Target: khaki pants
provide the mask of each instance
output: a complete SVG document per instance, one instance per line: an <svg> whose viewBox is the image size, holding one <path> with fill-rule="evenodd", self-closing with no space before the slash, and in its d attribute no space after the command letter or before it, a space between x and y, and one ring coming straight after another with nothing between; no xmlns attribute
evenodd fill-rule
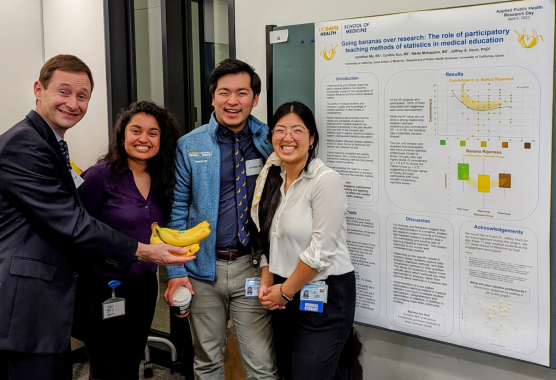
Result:
<svg viewBox="0 0 556 380"><path fill-rule="evenodd" d="M225 261L216 261L217 282L212 282L199 280L189 277L195 292L192 301L190 319L195 351L195 371L196 379L203 380L220 380L224 378L222 358L223 349L226 339L227 320L231 319L236 329L239 348L247 378L255 380L277 379L273 341L273 333L270 313L262 307L257 297L245 297L245 278L255 277L255 270L251 265L251 258L249 254L231 262Z"/></svg>

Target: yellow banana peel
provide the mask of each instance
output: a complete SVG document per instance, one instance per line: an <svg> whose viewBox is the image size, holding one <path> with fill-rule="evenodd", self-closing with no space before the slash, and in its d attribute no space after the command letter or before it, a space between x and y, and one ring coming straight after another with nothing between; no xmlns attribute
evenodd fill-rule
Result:
<svg viewBox="0 0 556 380"><path fill-rule="evenodd" d="M514 31L518 36L518 41L523 48L527 48L528 49L533 47L538 44L539 39L543 41L544 41L542 35L538 35L535 29L532 30L533 35L531 36L525 34L526 29L523 29L521 33L515 30Z"/></svg>
<svg viewBox="0 0 556 380"><path fill-rule="evenodd" d="M181 231L164 228L159 227L157 223L152 223L152 229L156 231L156 233L162 242L176 246L185 247L196 244L198 244L208 236L211 232L208 221L204 221L193 228L185 231Z"/></svg>
<svg viewBox="0 0 556 380"><path fill-rule="evenodd" d="M183 231L162 227L157 226L160 230L164 230L170 232L168 233L176 234L180 234L191 233L195 231L199 230L203 228L210 228L210 223L206 220L191 228L191 229L186 230L181 230Z"/></svg>
<svg viewBox="0 0 556 380"><path fill-rule="evenodd" d="M193 244L185 247L182 247L188 251L183 255L173 254L175 256L183 256L187 257L192 256L200 249L200 245L198 244Z"/></svg>
<svg viewBox="0 0 556 380"><path fill-rule="evenodd" d="M153 226L157 223L153 223L151 227L152 229L152 231L150 239L150 244L157 244L164 243L158 234L157 229Z"/></svg>
<svg viewBox="0 0 556 380"><path fill-rule="evenodd" d="M338 45L337 43L333 48L331 43L331 48L329 49L327 49L325 45L324 49L319 53L327 60L332 60L334 57L336 53L336 49Z"/></svg>

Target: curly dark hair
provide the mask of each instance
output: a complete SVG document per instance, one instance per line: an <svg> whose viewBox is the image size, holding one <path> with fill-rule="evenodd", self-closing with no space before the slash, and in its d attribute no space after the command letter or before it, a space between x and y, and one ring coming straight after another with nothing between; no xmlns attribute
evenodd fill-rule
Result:
<svg viewBox="0 0 556 380"><path fill-rule="evenodd" d="M151 177L151 188L166 220L169 221L174 196L175 176L175 155L178 137L178 123L168 110L148 101L138 101L120 110L113 131L107 154L98 158L98 163L108 160L111 174L115 175L128 165L128 156L124 146L126 126L134 115L141 113L153 116L161 129L160 148L158 154L149 160L147 169Z"/></svg>

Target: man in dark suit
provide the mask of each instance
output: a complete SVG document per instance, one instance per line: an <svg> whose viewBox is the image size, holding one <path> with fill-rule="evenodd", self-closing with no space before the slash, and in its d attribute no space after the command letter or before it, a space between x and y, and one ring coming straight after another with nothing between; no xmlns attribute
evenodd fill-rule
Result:
<svg viewBox="0 0 556 380"><path fill-rule="evenodd" d="M72 178L64 136L66 131L82 119L86 112L94 84L90 70L77 56L59 55L46 62L34 87L36 109L30 112L25 119L0 136L0 379L31 379L50 380L71 379L71 364L69 358L69 350L76 282L80 264L89 259L101 260L125 272L134 261L149 261L164 265L179 265L191 259L172 255L186 253L183 249L164 244L152 245L141 244L89 216L82 207L76 191L79 178Z"/></svg>

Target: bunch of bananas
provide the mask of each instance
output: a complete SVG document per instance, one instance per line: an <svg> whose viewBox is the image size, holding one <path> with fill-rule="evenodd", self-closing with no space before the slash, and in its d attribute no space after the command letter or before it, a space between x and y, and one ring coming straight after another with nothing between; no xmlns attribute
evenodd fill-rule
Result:
<svg viewBox="0 0 556 380"><path fill-rule="evenodd" d="M152 231L150 239L150 243L153 244L165 243L185 248L188 252L183 256L192 256L199 250L201 241L208 237L211 231L209 221L203 221L193 228L183 231L166 228L161 228L156 222L151 225Z"/></svg>

